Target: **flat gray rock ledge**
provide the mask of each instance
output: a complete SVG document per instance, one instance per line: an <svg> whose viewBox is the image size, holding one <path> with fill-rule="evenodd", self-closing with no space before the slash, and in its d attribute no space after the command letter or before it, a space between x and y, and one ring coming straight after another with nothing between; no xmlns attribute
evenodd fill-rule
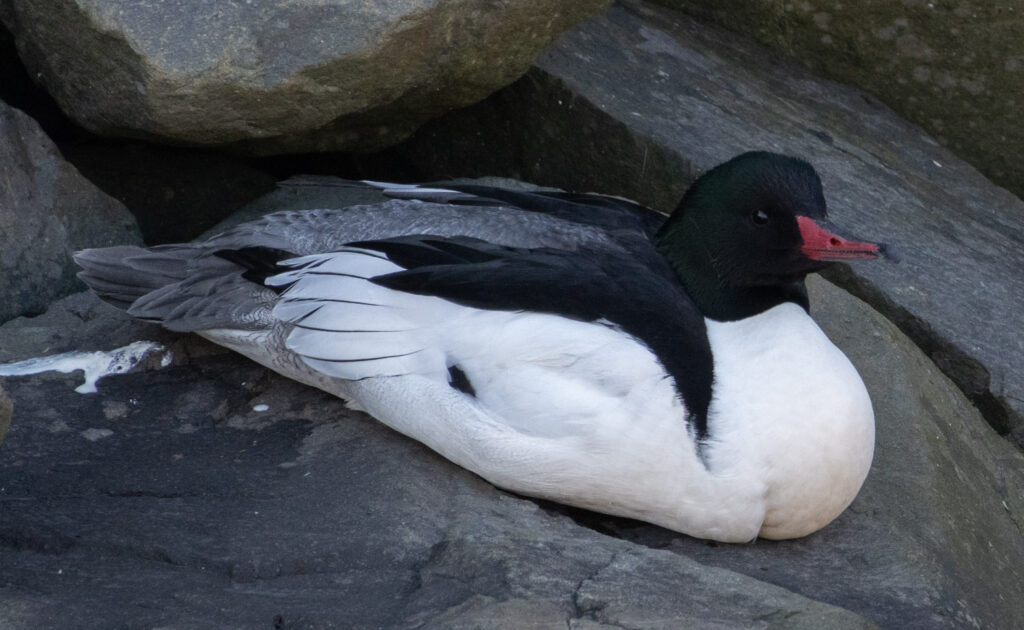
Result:
<svg viewBox="0 0 1024 630"><path fill-rule="evenodd" d="M820 171L833 218L858 237L890 243L903 260L855 265L852 274L831 276L898 323L961 388L1000 433L1010 434L1024 447L1024 290L1024 256L1019 235L1024 233L1024 202L991 183L928 136L864 93L814 76L805 69L744 38L639 0L625 0L605 13L572 29L546 50L528 76L478 105L453 113L423 128L401 151L417 166L439 178L451 173L516 177L540 184L622 195L671 212L688 184L704 170L747 150L770 150L806 158Z"/></svg>

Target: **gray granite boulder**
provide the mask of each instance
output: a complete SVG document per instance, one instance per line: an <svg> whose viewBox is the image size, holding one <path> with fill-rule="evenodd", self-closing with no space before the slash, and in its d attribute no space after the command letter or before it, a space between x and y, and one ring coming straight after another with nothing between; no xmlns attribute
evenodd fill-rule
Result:
<svg viewBox="0 0 1024 630"><path fill-rule="evenodd" d="M640 1L628 0L567 33L547 50L527 77L476 106L447 115L425 127L401 149L401 156L434 178L451 174L512 176L537 183L627 196L669 212L696 174L745 150L766 149L804 157L819 169L833 217L860 237L890 242L903 260L898 264L858 265L852 272L832 276L899 324L969 396L995 428L1024 446L1024 292L1024 250L1019 246L1024 227L1024 202L989 181L926 134L862 92L815 77L801 67L744 38Z"/></svg>
<svg viewBox="0 0 1024 630"><path fill-rule="evenodd" d="M32 0L14 0L0 4L0 16L14 35L24 63L74 120L93 132L195 145L229 145L237 150L260 153L379 148L402 139L423 122L454 107L470 104L519 77L545 45L568 27L607 5L609 0L496 3L479 0L344 3L315 0L193 3L149 0L131 2L67 0L43 3Z"/></svg>
<svg viewBox="0 0 1024 630"><path fill-rule="evenodd" d="M82 248L139 242L138 230L134 219L124 206L95 187L63 159L57 148L29 116L0 102L0 246L0 322L25 314L40 313L54 299L81 287L75 277L77 269L71 259L71 253Z"/></svg>
<svg viewBox="0 0 1024 630"><path fill-rule="evenodd" d="M1024 151L1024 130L1020 123L1024 77L1024 55L1020 35L1024 27L1024 3L903 1L873 0L854 2L752 2L741 0L657 0L662 3L743 34L794 57L822 76L858 86L872 93L998 183L1020 195L1024 194L1024 166L1017 157Z"/></svg>

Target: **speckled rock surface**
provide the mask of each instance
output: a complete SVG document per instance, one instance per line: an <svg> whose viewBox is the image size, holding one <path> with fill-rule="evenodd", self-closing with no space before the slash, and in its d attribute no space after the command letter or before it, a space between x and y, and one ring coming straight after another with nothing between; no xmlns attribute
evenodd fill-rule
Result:
<svg viewBox="0 0 1024 630"><path fill-rule="evenodd" d="M544 184L623 195L669 212L697 173L744 151L763 148L807 158L820 172L831 211L837 222L862 238L891 243L903 261L856 266L853 273L832 276L899 324L984 412L989 423L1024 447L1024 334L1024 250L1019 245L1024 229L1024 202L996 186L921 131L863 92L820 79L747 39L650 4L631 0L571 30L544 54L531 74L477 106L455 112L425 127L402 148L405 158L436 178L451 173L504 175Z"/></svg>
<svg viewBox="0 0 1024 630"><path fill-rule="evenodd" d="M741 0L658 0L664 4L727 27L795 57L821 75L868 90L910 120L928 130L936 139L1000 184L1024 195L1024 167L1017 158L1024 150L1024 130L1019 121L1024 100L1024 53L1020 35L1024 27L1024 2L1017 0L1002 2L969 1L951 2L864 0L857 2L748 2Z"/></svg>
<svg viewBox="0 0 1024 630"><path fill-rule="evenodd" d="M27 66L76 122L97 133L196 145L230 145L238 151L265 153L377 148L401 140L423 122L454 107L473 103L520 76L543 47L568 27L607 5L609 0L494 3L481 0L326 2L315 0L194 3L157 0L61 0L42 4L33 0L14 0L0 4L0 16L10 29Z"/></svg>
<svg viewBox="0 0 1024 630"><path fill-rule="evenodd" d="M0 442L1 444L10 426L11 418L13 411L13 405L10 399L2 388L0 388Z"/></svg>
<svg viewBox="0 0 1024 630"><path fill-rule="evenodd" d="M95 187L63 159L57 148L29 116L0 102L0 270L0 322L25 314L40 313L54 299L81 287L74 275L77 271L70 254L79 249L140 241L134 219L124 206Z"/></svg>

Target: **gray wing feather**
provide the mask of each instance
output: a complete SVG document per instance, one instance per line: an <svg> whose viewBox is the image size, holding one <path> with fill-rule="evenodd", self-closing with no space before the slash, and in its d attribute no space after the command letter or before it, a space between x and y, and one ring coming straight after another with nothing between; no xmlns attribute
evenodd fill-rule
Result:
<svg viewBox="0 0 1024 630"><path fill-rule="evenodd" d="M193 255L189 246L161 246L148 249L132 246L119 246L108 248L83 250L75 254L74 260L82 269L77 276L97 293L99 297L119 308L127 309L134 301L152 291L185 278L185 261Z"/></svg>
<svg viewBox="0 0 1024 630"><path fill-rule="evenodd" d="M157 246L152 248L124 247L84 250L74 257L83 269L78 276L104 300L138 318L157 322L174 331L192 331L222 328L254 330L276 326L271 310L278 297L273 290L242 278L243 267L215 255L217 251L256 247L274 248L300 256L337 251L349 243L414 234L473 237L512 247L547 247L574 250L581 246L620 248L606 233L599 229L516 208L456 206L396 199L382 204L334 209L278 212L235 227L199 243Z"/></svg>
<svg viewBox="0 0 1024 630"><path fill-rule="evenodd" d="M619 248L612 239L601 229L507 206L457 206L408 200L395 199L382 204L333 209L278 212L238 226L211 238L205 245L215 249L231 249L256 246L270 247L304 255L336 251L353 242L391 238L404 235L429 234L446 237L467 236L513 247L549 247L574 250L581 245L597 248L602 246Z"/></svg>

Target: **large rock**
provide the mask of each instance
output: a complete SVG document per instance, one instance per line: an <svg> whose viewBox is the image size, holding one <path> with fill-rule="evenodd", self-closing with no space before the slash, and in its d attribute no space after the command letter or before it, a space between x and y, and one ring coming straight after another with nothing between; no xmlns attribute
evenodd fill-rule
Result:
<svg viewBox="0 0 1024 630"><path fill-rule="evenodd" d="M822 281L812 282L812 301L819 320L860 369L874 400L878 421L877 455L867 483L851 508L821 532L800 540L733 545L707 543L644 524L531 501L504 493L323 393L294 384L204 342L127 320L88 294L73 294L37 318L15 320L0 328L0 361L75 349L108 349L136 339L156 339L175 350L173 366L104 379L96 395L75 394L78 376L54 373L3 379L17 410L10 434L0 450L0 545L4 550L0 598L0 615L11 630L46 627L297 628L347 627L728 628L911 628L1016 627L1024 624L1024 602L1018 597L1024 563L1024 456L988 429L956 388L892 324L852 297Z"/></svg>
<svg viewBox="0 0 1024 630"><path fill-rule="evenodd" d="M1020 123L1020 111L1024 103L1024 54L1019 37L1024 25L1024 2L944 2L871 0L855 2L751 2L743 0L657 0L662 4L674 7L752 37L773 48L793 56L821 75L868 90L996 181L1020 195L1024 193L1024 166L1016 156L1024 152L1024 130Z"/></svg>
<svg viewBox="0 0 1024 630"><path fill-rule="evenodd" d="M73 136L80 131L65 116L52 98L32 80L20 59L12 36L0 21L0 101L10 106L29 113L40 125L50 138L58 142ZM0 2L0 14L4 5Z"/></svg>
<svg viewBox="0 0 1024 630"><path fill-rule="evenodd" d="M835 277L898 323L971 398L1000 433L1012 433L1024 447L1024 302L1024 253L1018 236L1024 232L1024 202L997 187L922 132L862 92L818 78L751 41L650 4L630 0L573 29L545 52L528 76L476 106L452 113L426 126L400 150L400 157L437 178L451 173L505 175L544 184L623 195L671 211L695 174L748 149L767 149L805 157L819 169L833 216L858 236L892 243L903 259L899 264L881 262L856 266L852 276Z"/></svg>
<svg viewBox="0 0 1024 630"><path fill-rule="evenodd" d="M13 33L24 62L74 120L97 133L199 145L229 145L238 150L262 153L382 147L406 137L421 123L454 107L470 104L519 77L542 48L565 29L608 4L608 0L496 3L483 0L329 2L317 0L193 3L156 0L59 0L43 3L32 0L13 0L0 4L0 16Z"/></svg>
<svg viewBox="0 0 1024 630"><path fill-rule="evenodd" d="M0 211L0 322L25 314L40 313L54 299L81 287L75 277L77 270L70 255L79 249L140 241L135 220L122 205L92 185L64 160L56 147L33 120L23 113L0 102Z"/></svg>

